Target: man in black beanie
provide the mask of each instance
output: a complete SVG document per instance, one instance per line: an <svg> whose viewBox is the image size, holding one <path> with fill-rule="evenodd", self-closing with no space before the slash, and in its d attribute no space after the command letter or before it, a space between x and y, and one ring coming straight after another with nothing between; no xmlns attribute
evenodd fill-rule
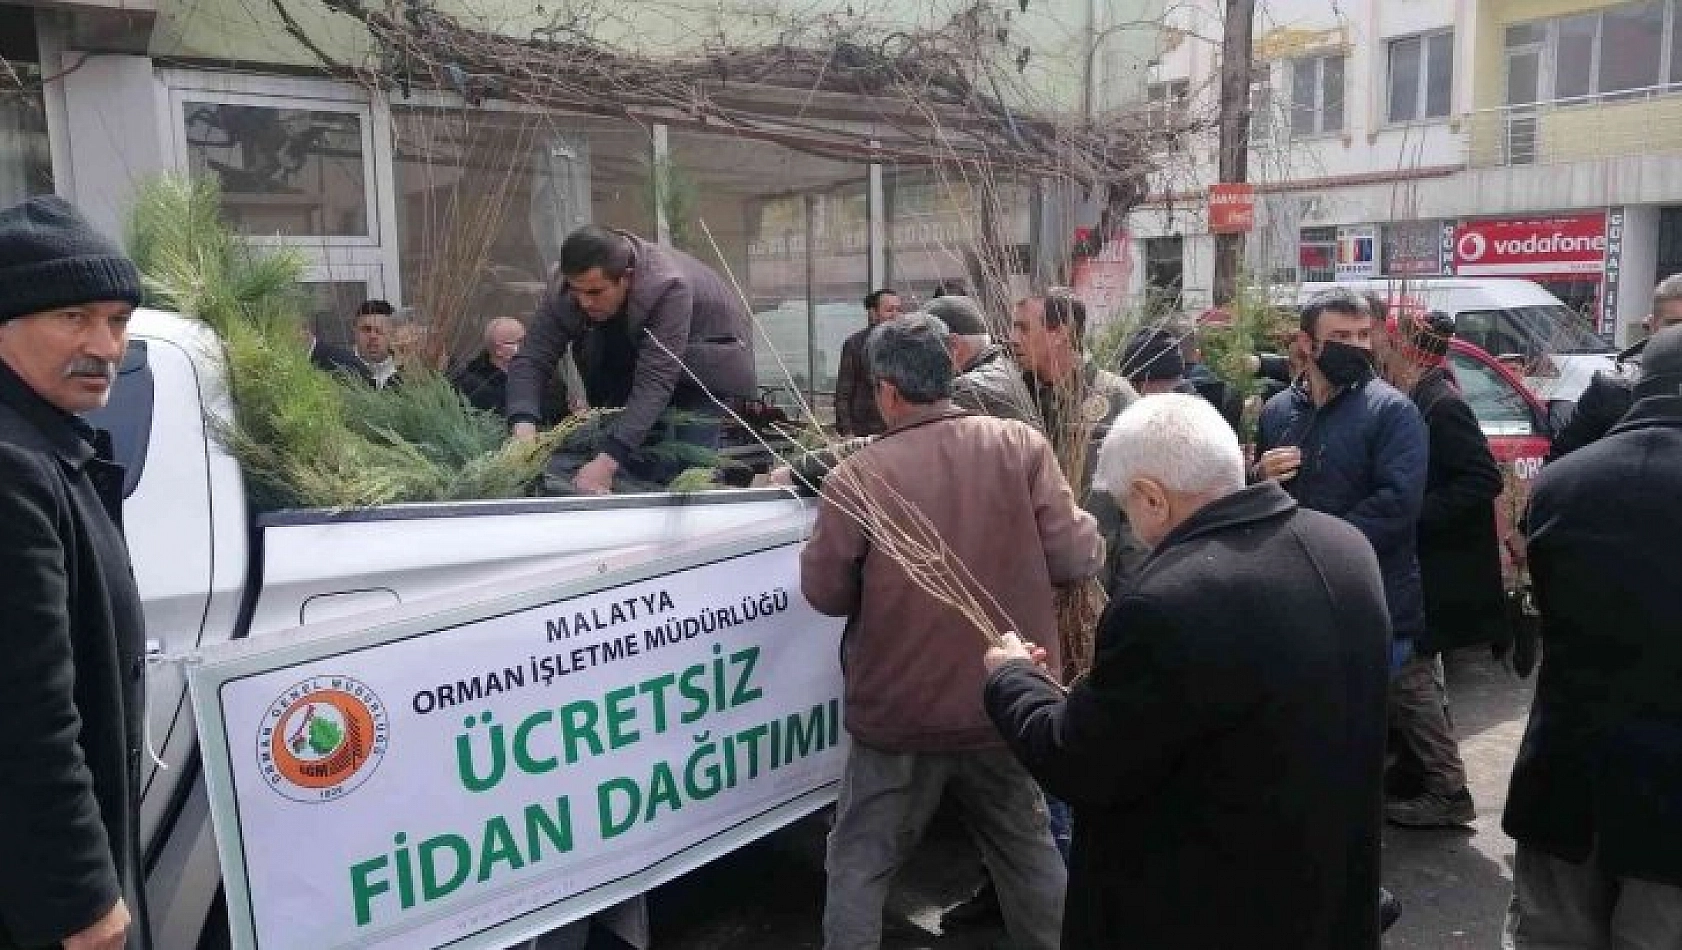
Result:
<svg viewBox="0 0 1682 950"><path fill-rule="evenodd" d="M1197 394L1185 382L1185 362L1179 340L1165 328L1145 328L1136 332L1124 346L1120 362L1120 371L1141 395L1148 395L1175 392Z"/></svg>
<svg viewBox="0 0 1682 950"><path fill-rule="evenodd" d="M1506 924L1508 946L1521 950L1561 947L1682 947L1682 689L1682 585L1676 584L1678 525L1682 525L1682 326L1658 331L1646 347L1633 407L1605 437L1549 465L1534 482L1526 521L1530 569L1542 622L1543 660L1528 725L1515 765L1503 821L1505 831L1516 840L1515 893Z"/></svg>
<svg viewBox="0 0 1682 950"><path fill-rule="evenodd" d="M146 946L138 840L139 768L143 743L144 636L142 610L120 528L122 469L111 461L109 437L92 429L78 415L105 405L125 350L129 317L141 298L141 280L133 263L64 200L46 196L0 211L0 578L0 821L0 949L116 950Z"/></svg>

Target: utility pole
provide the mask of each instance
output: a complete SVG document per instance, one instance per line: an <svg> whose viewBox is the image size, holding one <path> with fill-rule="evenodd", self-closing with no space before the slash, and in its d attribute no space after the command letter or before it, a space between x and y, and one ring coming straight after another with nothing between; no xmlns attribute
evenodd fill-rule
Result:
<svg viewBox="0 0 1682 950"><path fill-rule="evenodd" d="M1219 115L1218 179L1222 183L1244 183L1248 181L1249 126L1251 113L1250 90L1252 79L1252 38L1255 0L1224 0L1225 18L1222 48ZM1235 299L1243 257L1245 235L1239 234L1215 234L1216 253L1212 292L1214 306L1221 307Z"/></svg>

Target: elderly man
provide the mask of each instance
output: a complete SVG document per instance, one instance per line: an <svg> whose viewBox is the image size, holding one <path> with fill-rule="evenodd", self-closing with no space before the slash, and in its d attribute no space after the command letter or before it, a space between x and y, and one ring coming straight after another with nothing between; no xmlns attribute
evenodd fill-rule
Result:
<svg viewBox="0 0 1682 950"><path fill-rule="evenodd" d="M941 320L948 328L948 344L958 375L953 382L953 403L981 414L1033 423L1036 419L1035 405L1023 382L1020 372L1005 347L994 344L984 315L974 298L950 294L930 301L922 311Z"/></svg>
<svg viewBox="0 0 1682 950"><path fill-rule="evenodd" d="M538 307L527 341L508 368L507 412L515 438L532 440L542 419L542 397L562 355L572 348L591 407L623 409L612 421L596 455L571 476L576 489L587 494L608 494L619 471L640 477L648 474L641 451L668 408L716 419L722 415L714 400L752 396L755 383L749 312L738 294L708 266L679 250L650 243L628 233L590 226L571 233L562 245L559 271L565 282ZM717 447L722 427L715 423L672 427L677 440Z"/></svg>
<svg viewBox="0 0 1682 950"><path fill-rule="evenodd" d="M843 462L827 480L812 537L802 555L802 587L809 602L822 613L849 617L843 643L846 727L853 738L828 849L824 944L826 950L862 950L880 945L882 907L892 874L907 856L946 788L961 804L1000 892L1007 931L1016 947L1034 950L1057 947L1065 870L1048 831L1045 803L1032 780L1010 756L980 706L982 630L921 587L911 573L929 567L902 563L876 539L912 511L928 521L974 596L1010 613L992 620L1006 628L1048 629L1054 622L1054 586L1089 578L1102 564L1103 545L1092 519L1077 507L1046 440L1027 424L969 414L951 404L952 363L940 320L916 315L881 325L866 348L887 433ZM963 473L960 479L929 478L930 471Z"/></svg>
<svg viewBox="0 0 1682 950"><path fill-rule="evenodd" d="M505 416L507 369L523 344L526 334L524 324L516 318L500 317L489 322L484 331L484 351L451 376L452 383L473 408ZM562 372L553 377L544 394L542 424L551 425L560 420L569 410L580 411L585 407L580 394L574 391L570 359L563 357Z"/></svg>
<svg viewBox="0 0 1682 950"><path fill-rule="evenodd" d="M865 342L873 328L888 320L896 319L902 312L901 298L891 288L881 288L868 294L862 299L868 324L844 340L839 358L835 397L836 432L843 436L860 437L878 434L886 428L877 410L864 352Z"/></svg>
<svg viewBox="0 0 1682 950"><path fill-rule="evenodd" d="M1379 944L1380 807L1387 689L1388 623L1377 560L1360 533L1340 520L1301 508L1274 482L1244 488L1244 462L1235 434L1212 406L1194 395L1148 396L1123 413L1104 442L1094 481L1120 500L1136 532L1155 550L1131 589L1110 604L1100 623L1095 669L1065 696L1014 638L987 653L986 707L1018 758L1050 791L1075 806L1074 840L1062 946L1067 950L1376 950Z"/></svg>
<svg viewBox="0 0 1682 950"><path fill-rule="evenodd" d="M1139 395L1126 380L1099 367L1083 350L1087 316L1084 302L1065 294L1028 296L1017 304L1012 325L1012 347L1032 394L1040 417L1084 507L1095 515L1108 543L1108 561L1100 580L1108 590L1130 578L1143 560L1146 552L1134 537L1116 503L1101 490L1091 490L1091 477L1100 445L1112 421Z"/></svg>
<svg viewBox="0 0 1682 950"><path fill-rule="evenodd" d="M140 276L131 262L63 200L47 196L0 211L0 578L0 818L0 948L103 950L144 946L148 939L130 919L144 921L138 839L138 772L143 746L144 635L142 609L120 528L122 469L111 461L109 437L90 428L78 415L105 405L124 353L130 314L141 297Z"/></svg>
<svg viewBox="0 0 1682 950"><path fill-rule="evenodd" d="M1533 485L1526 521L1530 569L1542 621L1543 661L1530 717L1513 771L1502 827L1517 842L1513 896L1504 946L1518 950L1682 948L1682 604L1682 585L1678 585L1676 548L1682 515L1682 326L1656 332L1646 349L1632 408L1605 437L1548 466Z"/></svg>

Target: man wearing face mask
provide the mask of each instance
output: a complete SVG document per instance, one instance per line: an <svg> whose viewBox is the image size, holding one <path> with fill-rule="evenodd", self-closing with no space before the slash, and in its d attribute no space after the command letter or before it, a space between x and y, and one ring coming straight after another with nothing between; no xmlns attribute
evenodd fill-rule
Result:
<svg viewBox="0 0 1682 950"><path fill-rule="evenodd" d="M1376 377L1372 360L1373 317L1365 299L1341 288L1317 295L1302 310L1295 346L1307 357L1304 372L1291 387L1268 400L1259 420L1253 477L1279 481L1303 507L1340 517L1362 531L1379 559L1392 624L1395 664L1399 667L1425 628L1423 591L1416 547L1416 530L1422 508L1428 468L1428 432L1411 399Z"/></svg>

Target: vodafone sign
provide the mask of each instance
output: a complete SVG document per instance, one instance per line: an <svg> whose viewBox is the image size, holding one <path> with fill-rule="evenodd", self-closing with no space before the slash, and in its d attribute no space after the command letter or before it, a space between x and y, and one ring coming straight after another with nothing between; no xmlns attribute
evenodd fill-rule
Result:
<svg viewBox="0 0 1682 950"><path fill-rule="evenodd" d="M1467 276L1536 276L1601 274L1605 266L1607 246L1605 214L1595 213L1541 219L1474 221L1462 223L1454 232L1454 273Z"/></svg>

